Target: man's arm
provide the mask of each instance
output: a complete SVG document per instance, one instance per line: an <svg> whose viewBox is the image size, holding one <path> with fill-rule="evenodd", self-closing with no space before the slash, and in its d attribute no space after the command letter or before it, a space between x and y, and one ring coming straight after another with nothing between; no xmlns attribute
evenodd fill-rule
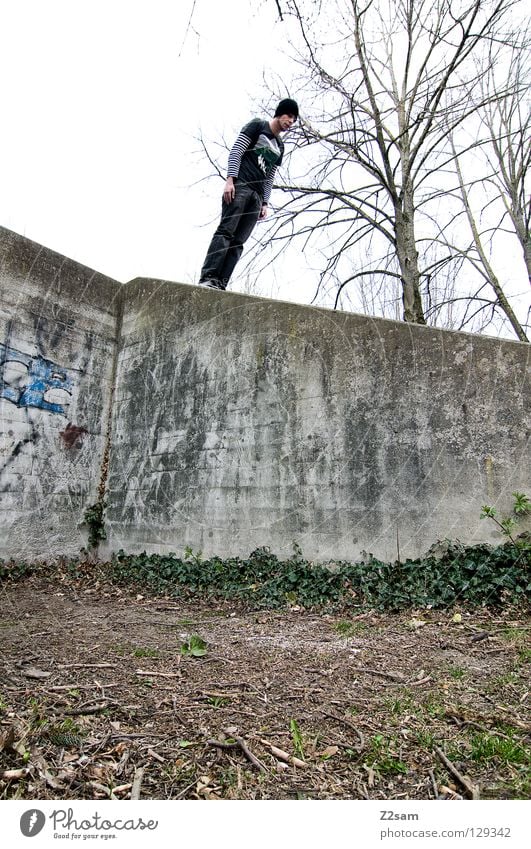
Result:
<svg viewBox="0 0 531 849"><path fill-rule="evenodd" d="M243 155L248 150L252 143L252 139L243 132L240 132L229 154L227 175L228 174L223 193L223 198L226 203L231 203L235 195L235 188L234 179L238 177Z"/></svg>
<svg viewBox="0 0 531 849"><path fill-rule="evenodd" d="M264 184L264 198L262 207L261 212L259 217L262 221L262 219L266 218L268 211L268 206L269 200L273 186L274 178L276 174L277 170L277 166L274 166L271 171Z"/></svg>

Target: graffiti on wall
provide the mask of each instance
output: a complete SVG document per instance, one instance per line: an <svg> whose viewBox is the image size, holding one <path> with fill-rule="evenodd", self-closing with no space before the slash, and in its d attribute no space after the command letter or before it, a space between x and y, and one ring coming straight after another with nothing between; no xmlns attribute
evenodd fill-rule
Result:
<svg viewBox="0 0 531 849"><path fill-rule="evenodd" d="M4 398L19 407L36 407L54 414L66 415L65 409L74 384L73 378L69 375L70 371L39 355L31 355L9 347L0 343L0 398ZM50 394L54 395L53 390L68 393L64 398L50 400Z"/></svg>
<svg viewBox="0 0 531 849"><path fill-rule="evenodd" d="M6 458L0 466L0 481L4 473L9 471L16 459L28 451L32 451L43 435L42 424L34 423L28 415L30 408L37 408L46 412L66 417L72 395L80 370L67 369L50 360L38 355L29 354L4 344L0 343L0 400L3 399L26 411L26 421L22 430L8 430L0 433L0 455ZM58 434L65 448L69 450L81 448L88 429L68 421L66 425ZM0 494L11 490L13 483L9 481L0 486Z"/></svg>

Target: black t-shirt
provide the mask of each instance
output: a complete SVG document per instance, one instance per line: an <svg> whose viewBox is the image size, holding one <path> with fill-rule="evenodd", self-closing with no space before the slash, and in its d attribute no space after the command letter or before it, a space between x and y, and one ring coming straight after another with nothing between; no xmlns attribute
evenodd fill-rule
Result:
<svg viewBox="0 0 531 849"><path fill-rule="evenodd" d="M264 185L275 169L281 164L284 151L284 143L274 135L267 120L254 119L243 127L229 158L229 175L231 175L231 160L234 167L241 154L241 148L243 141L242 136L251 140L251 146L242 154L237 179L246 183L263 196L264 192Z"/></svg>

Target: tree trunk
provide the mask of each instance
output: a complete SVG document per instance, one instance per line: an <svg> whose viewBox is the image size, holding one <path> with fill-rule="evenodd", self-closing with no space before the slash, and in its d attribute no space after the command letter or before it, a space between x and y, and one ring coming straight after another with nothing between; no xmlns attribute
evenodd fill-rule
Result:
<svg viewBox="0 0 531 849"><path fill-rule="evenodd" d="M414 229L414 217L412 197L412 192L406 189L402 198L398 198L395 203L395 227L396 247L401 273L403 293L404 321L413 323L426 324L420 292L420 276Z"/></svg>
<svg viewBox="0 0 531 849"><path fill-rule="evenodd" d="M531 284L531 238L523 216L518 208L515 209L514 200L511 215L517 236L521 244L529 281Z"/></svg>

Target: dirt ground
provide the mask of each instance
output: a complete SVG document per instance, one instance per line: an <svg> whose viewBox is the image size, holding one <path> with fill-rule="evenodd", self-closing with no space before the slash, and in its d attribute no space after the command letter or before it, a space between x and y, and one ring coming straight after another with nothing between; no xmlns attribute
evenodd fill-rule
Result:
<svg viewBox="0 0 531 849"><path fill-rule="evenodd" d="M0 799L346 799L529 798L529 619L514 611L410 611L396 615L366 612L354 616L313 613L295 608L281 612L247 612L228 603L189 602L137 595L90 576L75 578L59 571L55 576L29 578L0 587Z"/></svg>

